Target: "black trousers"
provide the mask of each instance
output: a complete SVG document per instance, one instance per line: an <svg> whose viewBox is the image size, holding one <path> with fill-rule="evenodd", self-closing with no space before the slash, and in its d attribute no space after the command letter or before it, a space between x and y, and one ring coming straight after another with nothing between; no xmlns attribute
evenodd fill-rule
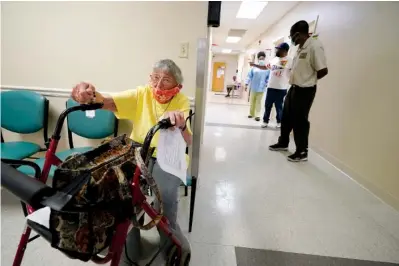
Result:
<svg viewBox="0 0 399 266"><path fill-rule="evenodd" d="M311 108L316 92L316 86L310 87L300 87L293 84L289 90L284 102L282 118L281 125L281 131L279 139L280 144L288 146L290 133L293 129L294 136L294 140L296 145L296 150L300 152L307 151L308 147L308 140L309 134L310 124L308 120L309 112Z"/></svg>

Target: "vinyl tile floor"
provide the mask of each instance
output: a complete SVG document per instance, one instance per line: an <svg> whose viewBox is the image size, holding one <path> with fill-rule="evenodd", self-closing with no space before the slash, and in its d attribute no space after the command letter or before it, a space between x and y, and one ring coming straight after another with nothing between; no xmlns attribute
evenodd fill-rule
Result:
<svg viewBox="0 0 399 266"><path fill-rule="evenodd" d="M399 263L399 213L372 195L346 176L327 164L317 154L310 152L309 162L297 164L289 163L284 154L269 151L267 147L276 140L279 131L259 129L260 124L246 121L246 109L241 106L228 106L220 104L208 104L200 166L200 171L195 210L193 232L187 235L192 245L192 266L237 266L236 247L293 253L384 262ZM1 206L1 264L5 266L12 265L12 261L24 222L18 201L2 189ZM23 265L58 265L62 266L79 265L92 265L69 260L42 240L38 239L28 246ZM182 197L180 201L179 220L183 231L188 232L189 197Z"/></svg>

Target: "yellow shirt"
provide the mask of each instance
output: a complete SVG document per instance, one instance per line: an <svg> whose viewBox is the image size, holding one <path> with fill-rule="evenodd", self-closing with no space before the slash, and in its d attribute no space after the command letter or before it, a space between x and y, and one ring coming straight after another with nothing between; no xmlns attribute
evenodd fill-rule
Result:
<svg viewBox="0 0 399 266"><path fill-rule="evenodd" d="M184 112L185 118L189 117L190 106L188 98L183 93L178 93L169 103L163 104L158 103L153 97L151 87L147 85L148 86L141 86L135 89L113 94L112 97L115 103L117 111L115 114L119 119L127 119L133 122L133 129L131 133L130 138L136 142L143 143L148 132L162 117L165 112L174 111L179 111ZM153 138L151 143L151 147L156 147L158 142L159 132L157 132ZM192 134L189 123L187 120L187 130ZM156 157L156 150L153 156Z"/></svg>

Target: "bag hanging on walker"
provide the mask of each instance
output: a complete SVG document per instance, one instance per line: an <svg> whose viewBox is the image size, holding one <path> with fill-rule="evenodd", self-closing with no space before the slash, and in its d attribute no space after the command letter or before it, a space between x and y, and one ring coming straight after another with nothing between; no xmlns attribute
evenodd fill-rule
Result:
<svg viewBox="0 0 399 266"><path fill-rule="evenodd" d="M123 135L111 140L90 151L67 158L55 171L52 184L54 188L72 194L72 198L67 206L69 210L73 209L74 211L59 211L51 210L50 219L50 229L52 236L52 247L60 250L69 256L87 262L93 255L97 254L109 246L117 225L121 222L132 217L133 213L132 198L129 181L133 176L136 167L135 154L135 148L142 146ZM78 180L82 181L83 185L78 188L77 192L67 191L72 183Z"/></svg>

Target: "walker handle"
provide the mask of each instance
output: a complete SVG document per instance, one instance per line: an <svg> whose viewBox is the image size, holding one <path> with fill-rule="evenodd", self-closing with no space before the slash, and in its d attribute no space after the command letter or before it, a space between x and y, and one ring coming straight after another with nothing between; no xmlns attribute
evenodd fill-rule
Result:
<svg viewBox="0 0 399 266"><path fill-rule="evenodd" d="M71 107L64 110L59 117L57 121L55 129L53 134L52 139L56 139L59 140L60 138L62 127L64 123L64 121L68 114L77 111L85 111L101 109L103 107L103 103L93 103L91 104L83 104Z"/></svg>

